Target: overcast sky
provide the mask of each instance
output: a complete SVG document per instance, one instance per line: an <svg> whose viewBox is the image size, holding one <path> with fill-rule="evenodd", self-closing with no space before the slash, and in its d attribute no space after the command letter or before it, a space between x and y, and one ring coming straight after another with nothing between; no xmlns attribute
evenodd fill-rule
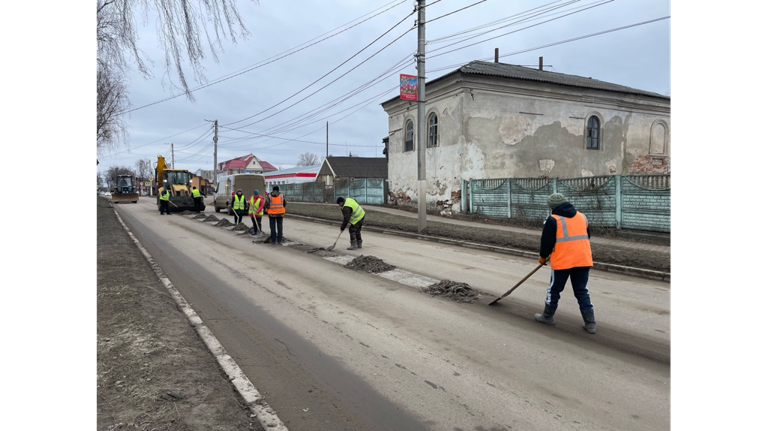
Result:
<svg viewBox="0 0 768 431"><path fill-rule="evenodd" d="M379 103L398 94L397 86L399 73L415 74L415 64L412 60L391 71L390 75L359 94L343 97L342 102L289 130L280 130L292 120L342 96L382 74L415 52L418 38L415 29L338 81L281 113L265 118L304 98L357 65L413 26L415 14L338 70L287 101L259 115L253 116L282 101L333 69L412 12L414 1L262 0L258 3L242 0L238 3L244 23L252 35L236 44L224 40L217 64L209 54L203 61L209 83L308 42L351 21L392 8L347 31L283 59L194 92L195 103L183 96L131 112L126 118L130 129L129 147L99 154L101 172L113 165L133 166L139 158L150 158L154 164L158 155L170 156L170 142L174 143L176 167L192 170L213 168L212 125L204 120L219 120L218 162L250 153L281 168L295 167L299 154L309 151L325 157L325 120L330 122L330 154L335 155L355 154L364 157L382 157L382 140L387 134L387 117ZM427 24L427 81L456 69L434 70L492 56L497 46L503 55L671 15L669 0L600 0L562 1L546 0L524 1L489 0ZM664 94L671 94L670 73L670 19L501 58L500 62L536 66L541 55L547 70L583 76ZM154 62L154 77L146 79L134 71L130 76L129 95L134 109L180 93L171 88L164 67L164 54L158 47L153 16L140 30L140 46ZM485 28L482 32L528 17L526 21L447 47L481 31L442 41L437 39L520 14L528 14ZM478 0L442 0L427 8L427 21L474 3ZM569 13L574 14L443 55L436 55ZM530 16L532 8L562 6L535 18ZM269 134L277 137L254 137L253 133Z"/></svg>

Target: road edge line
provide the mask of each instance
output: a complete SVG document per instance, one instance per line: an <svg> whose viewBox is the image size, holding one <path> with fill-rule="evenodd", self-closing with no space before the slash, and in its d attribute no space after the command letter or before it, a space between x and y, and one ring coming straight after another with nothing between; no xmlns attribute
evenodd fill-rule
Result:
<svg viewBox="0 0 768 431"><path fill-rule="evenodd" d="M114 208L118 220L147 260L160 281L166 288L197 333L228 377L249 408L259 421L263 428L278 431L289 431L284 424L231 356L227 354L226 350L204 323L164 273L159 265L133 234Z"/></svg>

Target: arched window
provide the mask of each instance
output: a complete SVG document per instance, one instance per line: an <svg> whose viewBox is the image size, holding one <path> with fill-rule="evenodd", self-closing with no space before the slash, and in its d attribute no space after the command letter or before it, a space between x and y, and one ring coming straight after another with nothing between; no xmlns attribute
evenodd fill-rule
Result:
<svg viewBox="0 0 768 431"><path fill-rule="evenodd" d="M653 154L661 155L665 154L667 137L667 128L665 124L661 121L657 121L652 125L651 136L651 142L649 154Z"/></svg>
<svg viewBox="0 0 768 431"><path fill-rule="evenodd" d="M427 147L436 147L438 143L438 120L437 115L433 113L429 116L428 123L428 134Z"/></svg>
<svg viewBox="0 0 768 431"><path fill-rule="evenodd" d="M587 140L586 149L599 149L599 145L600 121L597 116L591 116L588 121L587 126Z"/></svg>
<svg viewBox="0 0 768 431"><path fill-rule="evenodd" d="M406 124L405 130L405 147L404 151L413 151L414 147L413 121L408 120Z"/></svg>

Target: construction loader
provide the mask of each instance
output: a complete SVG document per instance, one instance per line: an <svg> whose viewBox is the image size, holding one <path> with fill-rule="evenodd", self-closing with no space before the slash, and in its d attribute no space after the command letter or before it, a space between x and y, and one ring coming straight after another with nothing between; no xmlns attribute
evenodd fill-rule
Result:
<svg viewBox="0 0 768 431"><path fill-rule="evenodd" d="M195 211L195 205L191 190L192 175L188 170L182 169L170 169L165 163L164 157L158 155L158 160L156 168L156 178L158 182L158 191L157 206L159 211L160 203L159 197L167 188L170 192L170 195L168 208L170 212L181 212L186 210ZM203 202L203 211L206 205Z"/></svg>
<svg viewBox="0 0 768 431"><path fill-rule="evenodd" d="M111 195L113 204L122 203L137 203L139 199L139 194L136 190L134 175L119 175L115 177L115 185Z"/></svg>

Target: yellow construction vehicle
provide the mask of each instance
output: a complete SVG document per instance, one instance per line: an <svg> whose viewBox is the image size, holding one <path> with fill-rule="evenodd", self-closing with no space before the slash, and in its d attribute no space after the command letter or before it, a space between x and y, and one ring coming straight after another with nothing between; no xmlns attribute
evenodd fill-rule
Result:
<svg viewBox="0 0 768 431"><path fill-rule="evenodd" d="M139 199L139 195L136 189L133 175L117 175L115 178L115 184L111 196L113 204L130 202L137 203Z"/></svg>
<svg viewBox="0 0 768 431"><path fill-rule="evenodd" d="M158 156L156 171L156 178L158 182L158 197L157 201L158 211L160 208L159 194L163 194L166 188L170 191L170 202L168 206L171 212L178 212L187 210L191 211L195 210L194 200L191 191L192 174L187 170L183 169L170 169L165 163L164 157ZM203 202L203 211L205 206Z"/></svg>

